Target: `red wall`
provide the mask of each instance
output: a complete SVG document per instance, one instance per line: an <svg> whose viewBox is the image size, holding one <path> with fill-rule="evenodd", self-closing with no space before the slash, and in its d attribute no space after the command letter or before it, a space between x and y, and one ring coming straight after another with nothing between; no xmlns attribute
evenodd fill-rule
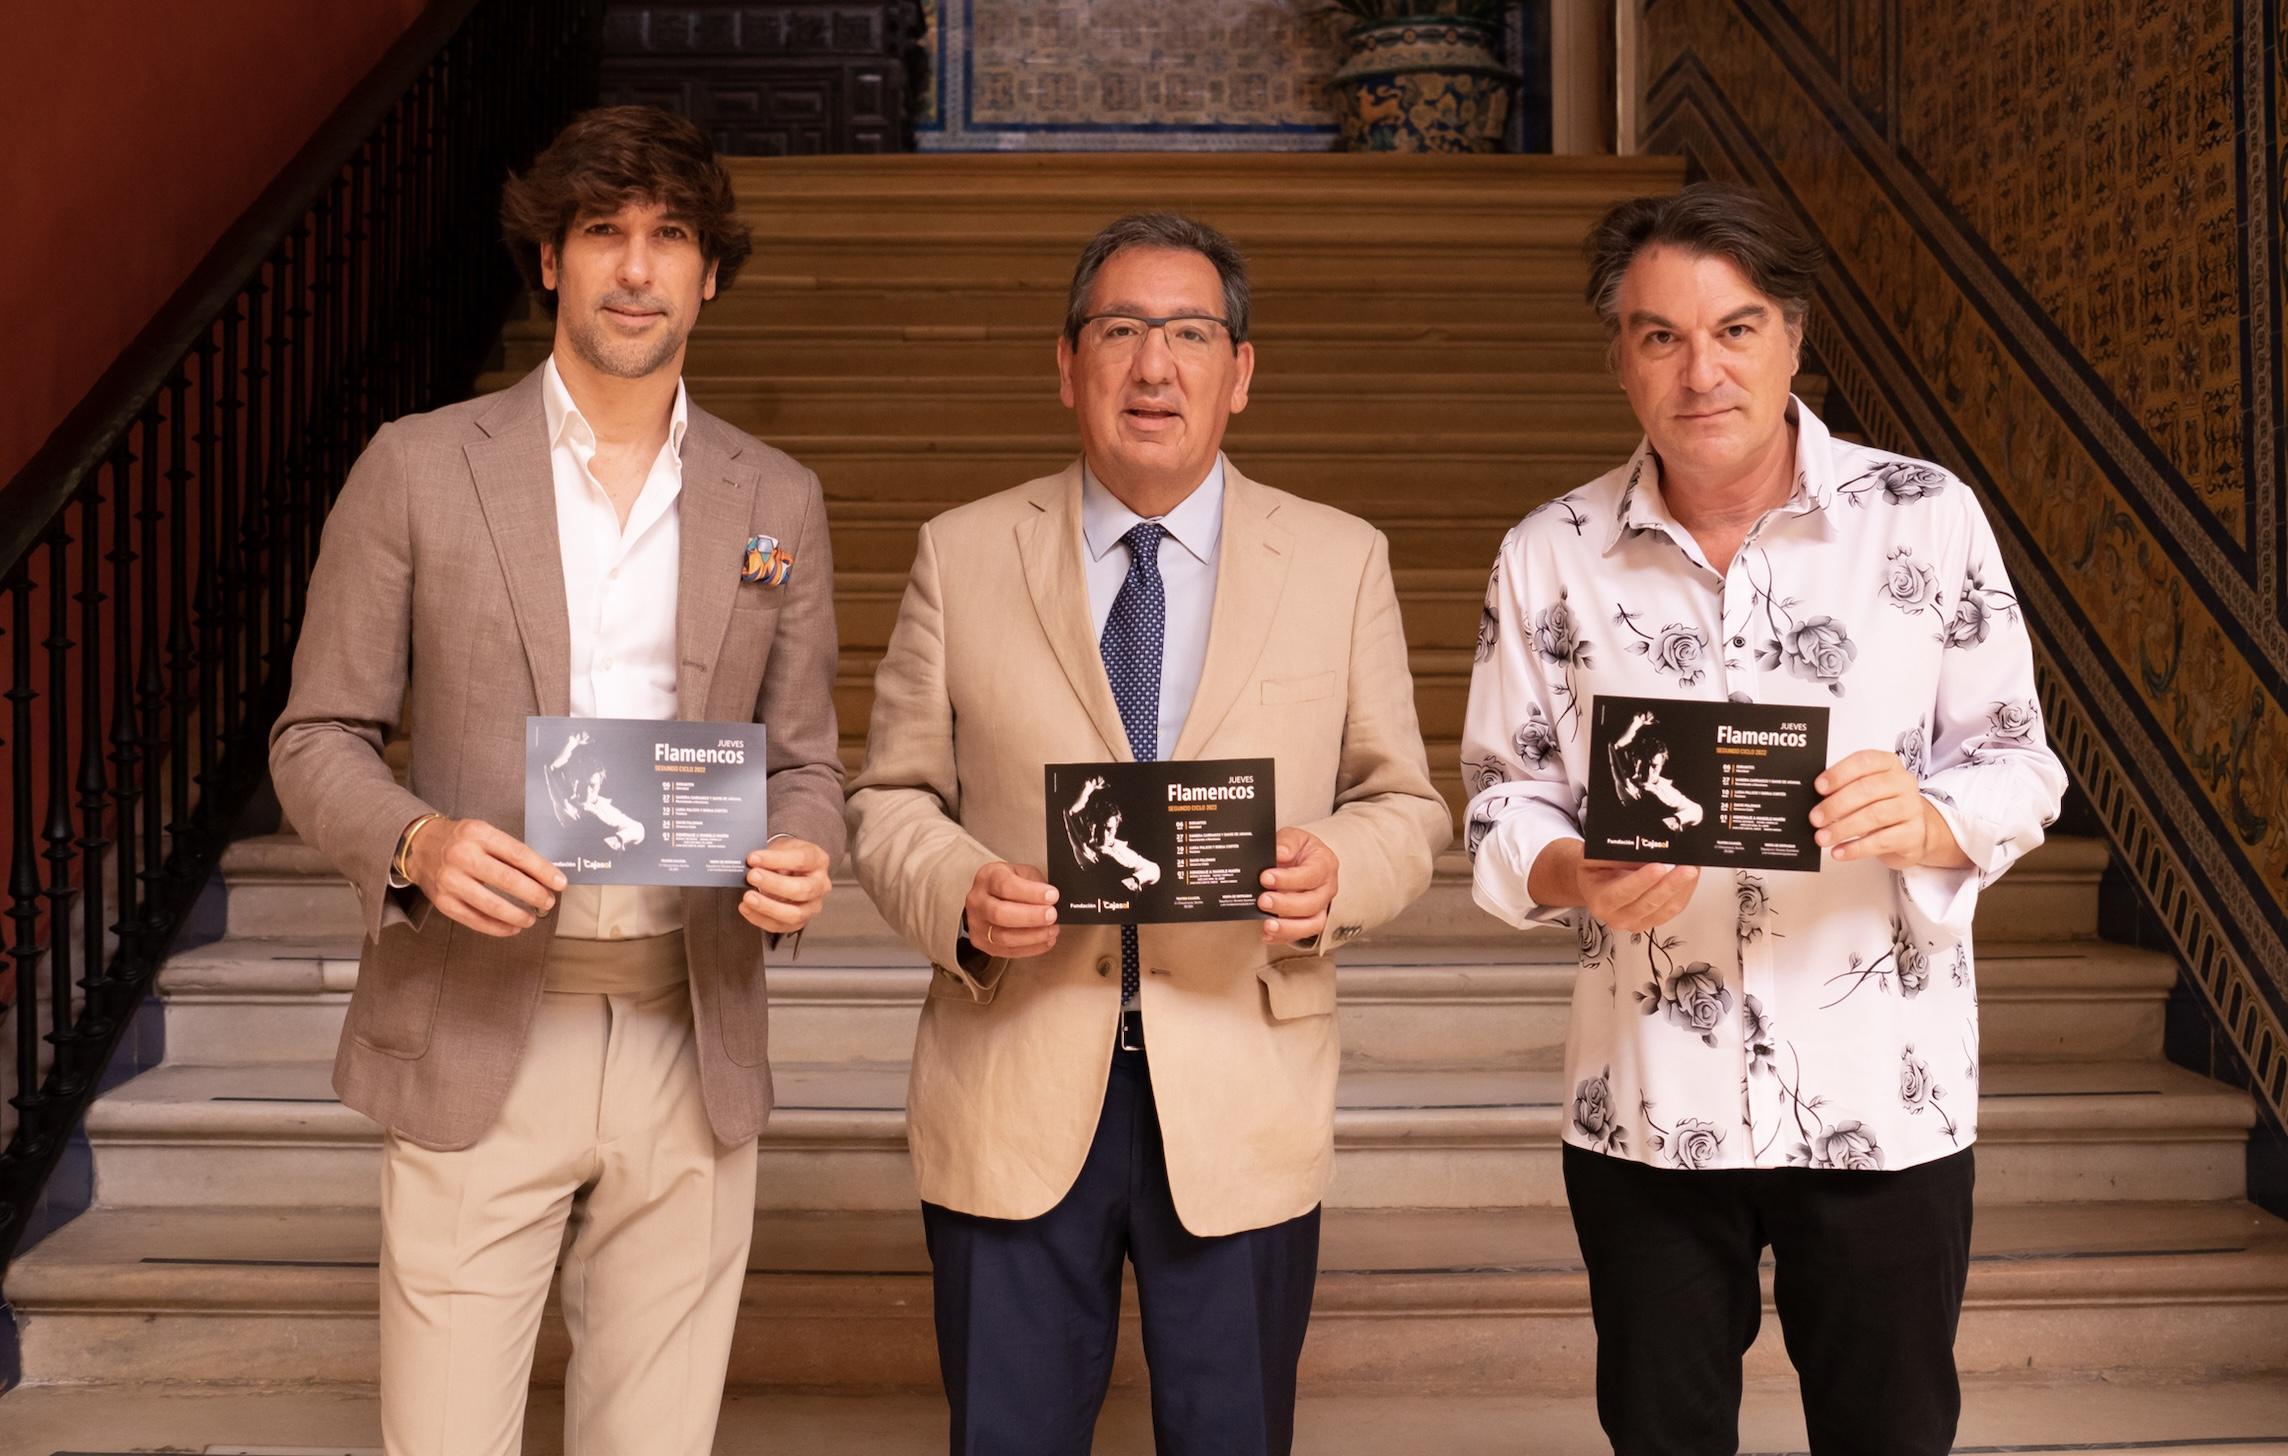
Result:
<svg viewBox="0 0 2288 1456"><path fill-rule="evenodd" d="M10 479L236 219L427 4L426 0L45 0L6 8L0 47L9 57L0 102L0 338L0 484Z"/></svg>

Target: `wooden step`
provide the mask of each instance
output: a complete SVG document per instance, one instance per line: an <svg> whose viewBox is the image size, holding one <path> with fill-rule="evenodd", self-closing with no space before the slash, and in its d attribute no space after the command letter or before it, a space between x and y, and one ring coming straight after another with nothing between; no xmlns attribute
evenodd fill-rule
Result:
<svg viewBox="0 0 2288 1456"><path fill-rule="evenodd" d="M11 1294L23 1323L25 1376L34 1383L80 1379L91 1371L131 1371L149 1383L258 1385L292 1381L359 1387L374 1381L378 1227L372 1211L242 1209L96 1211L51 1237L12 1269ZM2118 1372L2128 1378L2278 1376L2288 1365L2288 1226L2240 1202L2181 1202L1981 1209L1974 1228L1971 1276L1955 1355L1965 1374L2035 1377ZM1569 1217L1556 1208L1477 1213L1329 1211L1302 1383L1311 1391L1583 1392L1590 1387L1593 1345L1584 1277ZM869 1216L797 1211L758 1218L729 1379L738 1388L931 1388L936 1378L928 1269L915 1210ZM1768 1302L1763 1331L1748 1361L1751 1380L1785 1379L1787 1368ZM560 1380L566 1345L552 1302L536 1373L544 1384ZM1131 1288L1115 1381L1129 1387L1141 1381Z"/></svg>
<svg viewBox="0 0 2288 1456"><path fill-rule="evenodd" d="M969 326L1033 328L1051 342L1063 326L1067 280L1042 274L884 278L880 273L757 269L704 308L700 329L721 323L779 326ZM1338 319L1350 324L1429 328L1472 323L1492 323L1518 328L1537 321L1559 342L1601 345L1604 335L1569 274L1537 290L1426 286L1419 275L1371 275L1353 272L1286 282L1271 277L1260 281L1253 306L1253 320L1266 326L1285 320Z"/></svg>
<svg viewBox="0 0 2288 1456"><path fill-rule="evenodd" d="M1245 411L1232 419L1233 449L1258 436L1312 434L1333 442L1432 432L1588 434L1621 447L1624 460L1640 432L1625 399L1611 381L1559 374L1327 376L1260 374ZM689 375L691 399L739 428L766 440L792 433L942 441L977 435L1072 434L1074 414L1059 401L1054 359L1040 349L1029 371L1013 377L884 377L871 379ZM505 374L479 380L479 390L504 388L516 381Z"/></svg>
<svg viewBox="0 0 2288 1456"><path fill-rule="evenodd" d="M685 371L687 380L792 372L808 378L916 375L1034 378L1053 366L1054 344L1063 316L1061 304L1030 310L1026 324L939 325L922 322L774 324L736 322L707 310L691 338ZM1422 372L1488 375L1535 370L1605 378L1607 347L1601 333L1585 330L1575 321L1531 320L1517 324L1331 323L1259 319L1251 334L1264 378L1289 372L1333 375ZM553 322L537 312L503 331L501 374L513 381L541 363L553 342Z"/></svg>
<svg viewBox="0 0 2288 1456"><path fill-rule="evenodd" d="M925 501L867 498L851 495L868 483L896 487L898 477L879 467L836 469L841 483L826 479L837 571L908 573L912 566L921 525L952 506L1064 467L1076 456L1069 445L1066 454L1010 458L992 486L981 483L975 494ZM1533 506L1593 477L1585 474L1567 486L1520 487L1514 506L1452 505L1434 495L1409 493L1378 508L1372 500L1351 500L1343 505L1376 525L1389 539L1394 569L1489 569L1505 533ZM1264 482L1316 498L1319 493L1305 486L1303 474L1290 473L1288 484L1266 469ZM1253 474L1252 456L1240 456L1234 442L1233 464Z"/></svg>

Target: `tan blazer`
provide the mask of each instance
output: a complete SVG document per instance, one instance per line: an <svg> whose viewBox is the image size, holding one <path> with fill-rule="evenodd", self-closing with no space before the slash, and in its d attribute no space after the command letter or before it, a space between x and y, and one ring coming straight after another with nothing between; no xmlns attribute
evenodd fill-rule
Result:
<svg viewBox="0 0 2288 1456"><path fill-rule="evenodd" d="M955 950L965 895L985 862L1044 863L1044 763L1129 759L1128 740L1101 660L1082 568L1080 465L949 512L925 525L898 622L878 674L867 757L849 800L853 858L861 881L887 917L935 962L913 1060L907 1118L921 1198L979 1216L1028 1219L1054 1207L1075 1181L1094 1133L1113 1051L1120 998L1118 927L1068 926L1048 955L962 971ZM1339 893L1318 944L1265 949L1254 922L1142 927L1142 1015L1176 1209L1187 1229L1206 1236L1270 1225L1305 1213L1320 1201L1331 1171L1338 1049L1334 946L1393 916L1423 891L1452 826L1428 777L1385 538L1358 518L1249 481L1228 468L1216 596L1203 674L1172 758L1271 757L1277 761L1277 822L1314 832L1340 857Z"/></svg>
<svg viewBox="0 0 2288 1456"><path fill-rule="evenodd" d="M539 372L506 391L385 425L358 460L325 525L285 710L273 731L270 768L290 822L348 877L360 898L368 937L334 1072L341 1100L410 1140L442 1150L467 1146L492 1124L520 1058L541 988L555 917L512 939L489 939L433 913L417 893L388 890L387 869L403 826L430 809L523 833L525 717L569 713L569 627ZM829 542L820 488L811 471L692 405L684 438L677 617L680 718L767 722L770 826L839 853L844 836L832 685L837 651ZM689 889L683 900L704 1099L717 1137L735 1143L756 1134L771 1103L762 933L737 915L738 889ZM772 534L795 552L793 575L777 589L740 580L745 542ZM409 783L400 788L380 756L402 706L414 725Z"/></svg>

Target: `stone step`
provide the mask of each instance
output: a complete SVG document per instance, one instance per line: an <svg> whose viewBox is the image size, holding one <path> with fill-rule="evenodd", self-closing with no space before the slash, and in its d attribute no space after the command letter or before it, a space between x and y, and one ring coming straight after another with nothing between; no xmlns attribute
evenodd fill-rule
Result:
<svg viewBox="0 0 2288 1456"><path fill-rule="evenodd" d="M290 832L240 838L225 850L220 868L228 891L228 934L236 938L351 939L362 933L356 899L345 880L317 850ZM1976 924L1980 935L2016 941L2088 939L2096 934L2098 885L2108 857L2102 840L2064 838L2047 841L1981 896ZM1450 848L1438 858L1429 890L1411 906L1345 953L1352 962L1400 944L1463 945L1506 941L1516 933L1475 906L1471 896L1470 866L1462 851ZM804 935L805 949L864 947L901 950L905 946L843 868L837 871L838 889ZM1452 752L1433 752L1432 764L1454 762Z"/></svg>
<svg viewBox="0 0 2288 1456"><path fill-rule="evenodd" d="M1368 943L1345 955L1340 973L1342 1034L1348 1065L1495 1064L1545 1070L1559 1063L1575 971L1571 936L1540 930L1473 944ZM158 980L167 1011L168 1060L186 1065L316 1061L331 1057L357 970L357 942L341 940L228 939L172 957ZM1978 957L1983 1052L1995 1060L2112 1060L2159 1054L2165 1001L2177 971L2169 957L2104 943L2049 942L1987 943ZM928 972L918 955L897 946L837 945L824 940L770 971L774 1056L795 1063L884 1060L884 1048L909 1047Z"/></svg>
<svg viewBox="0 0 2288 1456"><path fill-rule="evenodd" d="M2262 1376L2169 1378L2122 1370L2107 1376L2025 1378L2007 1374L1966 1378L1958 1450L1966 1452L2114 1451L2146 1456L2288 1456L2288 1382ZM44 1456L60 1447L353 1456L381 1456L378 1400L359 1390L311 1392L297 1388L29 1386L9 1395L10 1428L26 1451ZM1317 1456L1606 1456L1611 1450L1598 1425L1594 1399L1585 1386L1577 1392L1305 1393L1298 1401L1296 1449ZM941 1456L946 1448L946 1406L936 1390L823 1393L734 1388L725 1399L718 1429L718 1449L788 1456ZM1751 1381L1743 1396L1740 1424L1741 1449L1767 1456L1794 1456L1807 1448L1798 1389L1791 1375ZM1140 1384L1112 1390L1097 1425L1094 1456L1154 1456L1149 1394ZM561 1456L562 1391L543 1386L532 1392L523 1444L524 1456Z"/></svg>
<svg viewBox="0 0 2288 1456"><path fill-rule="evenodd" d="M221 1205L252 1201L280 1207L363 1206L377 1197L379 1131L333 1099L328 1062L212 1066L162 1065L117 1088L92 1106L86 1121L98 1203L116 1207ZM2254 1113L2246 1094L2156 1059L2123 1062L1988 1063L1981 1072L1979 1197L1986 1204L2236 1198L2245 1187L2245 1146ZM1558 1071L1438 1066L1345 1068L1339 1083L1332 1207L1481 1209L1562 1205L1558 1150L1569 1090ZM777 1106L763 1135L759 1200L768 1208L896 1209L915 1199L905 1144L906 1048L891 1046L879 1063L774 1064Z"/></svg>
<svg viewBox="0 0 2288 1456"><path fill-rule="evenodd" d="M12 1270L11 1293L22 1322L26 1379L37 1384L132 1370L144 1381L181 1384L302 1382L358 1387L374 1380L378 1228L371 1210L190 1209L91 1212L28 1253ZM2288 1370L2288 1226L2241 1202L2165 1202L1981 1209L1956 1357L1966 1374L2046 1377L2121 1372L2137 1379L2271 1375ZM1479 1213L1329 1211L1302 1383L1314 1392L1582 1392L1590 1388L1593 1345L1586 1284L1568 1214L1552 1208ZM740 1388L930 1388L936 1380L927 1263L915 1210L866 1215L796 1212L759 1217L729 1377ZM1786 1378L1776 1319L1768 1314L1748 1367L1757 1381ZM535 1372L544 1383L559 1380L566 1345L552 1303ZM1142 1377L1131 1294L1115 1382L1132 1386Z"/></svg>
<svg viewBox="0 0 2288 1456"><path fill-rule="evenodd" d="M1544 931L1452 946L1381 942L1346 954L1339 969L1341 1034L1346 1065L1361 1067L1443 1064L1548 1070L1560 1064L1576 968L1571 935ZM332 1057L357 971L356 940L228 939L177 955L162 968L157 988L166 1006L167 1061L187 1065L319 1062ZM2125 1060L2161 1054L2165 1002L2177 970L2169 957L2101 942L1985 943L1978 958L1982 1054L1995 1061ZM819 945L769 971L772 1052L780 1063L821 1064L896 1061L911 1046L929 972L919 956L901 948Z"/></svg>

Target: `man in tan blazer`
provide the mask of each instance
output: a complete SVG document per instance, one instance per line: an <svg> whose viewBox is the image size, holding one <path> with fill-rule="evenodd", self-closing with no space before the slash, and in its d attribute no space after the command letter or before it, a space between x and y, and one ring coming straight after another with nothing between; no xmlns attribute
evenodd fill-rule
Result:
<svg viewBox="0 0 2288 1456"><path fill-rule="evenodd" d="M327 523L271 767L286 815L351 880L368 932L334 1076L342 1101L382 1123L381 1406L389 1456L516 1452L542 1307L562 1249L562 1305L573 1343L564 1433L567 1456L710 1452L752 1227L758 1131L770 1106L764 981L765 939L799 931L822 901L843 832L832 685L836 652L827 530L816 476L688 402L679 377L689 328L750 252L726 173L692 124L651 108L608 108L579 117L507 192L502 213L512 248L557 324L551 359L508 391L386 425L358 461ZM757 824L745 890L573 885L523 842L526 715L763 721L768 751L768 846ZM412 723L411 771L401 788L380 753L402 711Z"/></svg>
<svg viewBox="0 0 2288 1456"><path fill-rule="evenodd" d="M1395 914L1424 889L1451 822L1427 775L1385 539L1363 521L1246 479L1219 454L1228 414L1244 407L1253 367L1245 268L1226 238L1191 220L1155 213L1114 222L1082 254L1058 351L1064 402L1076 412L1083 458L1060 473L951 511L927 524L877 687L867 758L848 806L860 882L935 966L914 1054L907 1116L935 1276L936 1324L956 1454L1078 1456L1088 1451L1116 1343L1123 1259L1135 1266L1162 1453L1282 1453L1291 1449L1295 1379L1317 1266L1318 1208L1331 1171L1337 1066L1335 947ZM1045 876L1044 763L1159 757L1276 759L1277 867L1265 874L1260 923L1061 927Z"/></svg>

